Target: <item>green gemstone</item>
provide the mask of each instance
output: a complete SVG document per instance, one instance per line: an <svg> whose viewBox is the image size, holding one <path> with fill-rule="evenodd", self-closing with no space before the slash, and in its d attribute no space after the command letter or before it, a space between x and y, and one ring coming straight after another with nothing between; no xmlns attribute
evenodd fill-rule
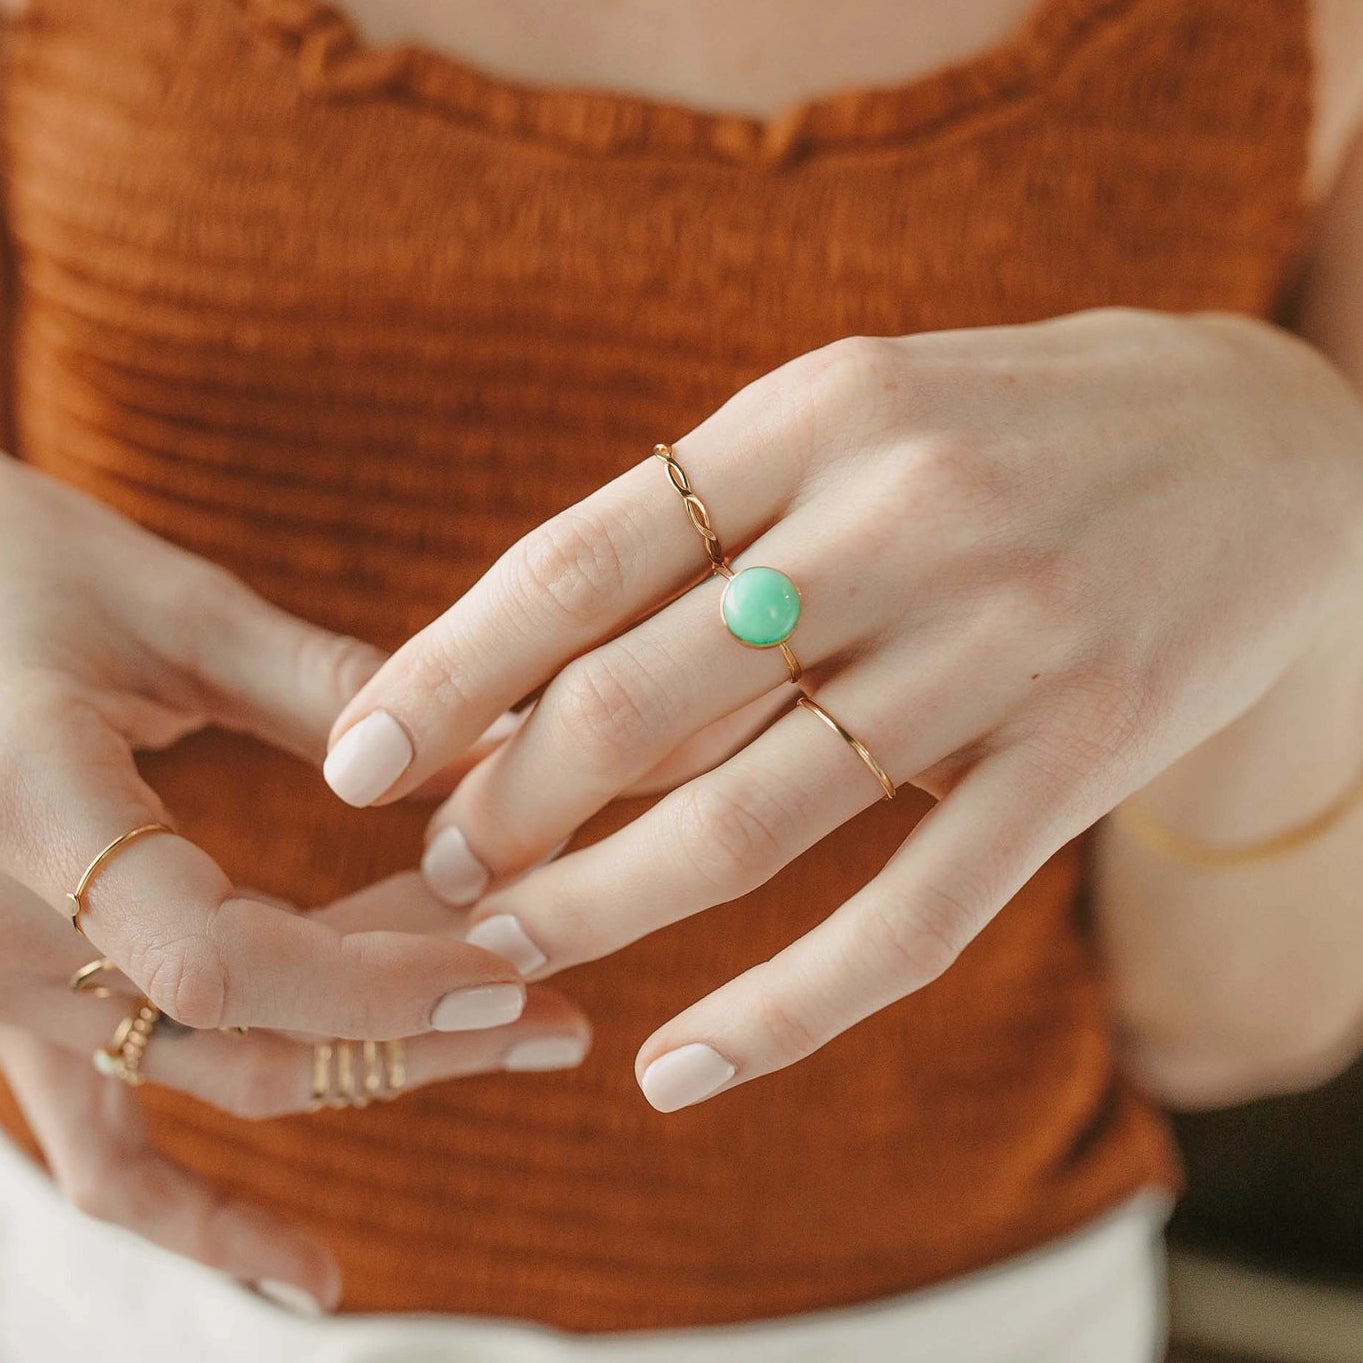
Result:
<svg viewBox="0 0 1363 1363"><path fill-rule="evenodd" d="M721 603L723 619L730 632L743 643L758 647L772 647L787 640L795 629L801 610L799 593L791 579L777 569L759 566L742 569L726 584Z"/></svg>
<svg viewBox="0 0 1363 1363"><path fill-rule="evenodd" d="M117 1074L119 1066L119 1060L104 1049L94 1051L92 1058L94 1068L101 1074L107 1077L112 1077Z"/></svg>

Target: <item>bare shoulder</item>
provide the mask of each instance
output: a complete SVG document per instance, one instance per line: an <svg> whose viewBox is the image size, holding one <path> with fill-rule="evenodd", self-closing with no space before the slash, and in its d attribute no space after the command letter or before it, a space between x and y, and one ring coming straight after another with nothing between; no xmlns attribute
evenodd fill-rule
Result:
<svg viewBox="0 0 1363 1363"><path fill-rule="evenodd" d="M12 16L21 13L27 6L29 0L0 0L0 15Z"/></svg>
<svg viewBox="0 0 1363 1363"><path fill-rule="evenodd" d="M1310 185L1313 197L1319 200L1329 197L1352 145L1363 127L1363 5L1357 0L1311 0L1315 61L1315 117L1313 123Z"/></svg>

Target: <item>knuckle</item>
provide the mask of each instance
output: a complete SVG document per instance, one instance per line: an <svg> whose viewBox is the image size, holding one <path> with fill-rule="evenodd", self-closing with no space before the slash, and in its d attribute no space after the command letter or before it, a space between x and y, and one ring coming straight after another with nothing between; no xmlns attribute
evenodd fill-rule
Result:
<svg viewBox="0 0 1363 1363"><path fill-rule="evenodd" d="M553 715L573 751L583 754L590 764L611 773L633 765L630 759L647 750L657 727L657 716L645 696L638 669L630 663L621 648L591 653L570 664L550 686L542 702L548 715Z"/></svg>
<svg viewBox="0 0 1363 1363"><path fill-rule="evenodd" d="M939 886L922 887L910 908L888 904L880 910L876 931L880 949L890 956L899 974L911 988L920 987L942 976L956 961L975 933L981 914L976 897L963 885L950 888Z"/></svg>
<svg viewBox="0 0 1363 1363"><path fill-rule="evenodd" d="M592 625L616 611L627 587L629 558L620 542L620 532L583 511L572 508L551 519L524 540L513 562L513 580L524 605L537 612L548 610L555 619L576 626Z"/></svg>
<svg viewBox="0 0 1363 1363"><path fill-rule="evenodd" d="M702 883L727 897L755 889L785 864L785 848L789 844L788 817L777 802L755 782L738 789L707 781L680 788L674 795L678 845Z"/></svg>
<svg viewBox="0 0 1363 1363"><path fill-rule="evenodd" d="M298 637L298 653L294 663L296 675L319 685L325 693L334 697L338 709L349 701L378 670L383 661L383 654L371 646L351 637L333 634L321 629L300 630Z"/></svg>
<svg viewBox="0 0 1363 1363"><path fill-rule="evenodd" d="M757 994L754 1004L754 1023L766 1052L788 1063L807 1057L820 1047L825 1039L814 1020L806 1015L779 991L771 988L764 988Z"/></svg>
<svg viewBox="0 0 1363 1363"><path fill-rule="evenodd" d="M143 952L137 973L144 981L145 992L155 1006L175 1020L195 1030L210 1030L223 1025L226 1018L228 990L226 967L217 948L205 937L196 937L154 945Z"/></svg>
<svg viewBox="0 0 1363 1363"><path fill-rule="evenodd" d="M863 335L851 335L832 342L813 353L815 371L810 377L813 396L840 404L881 392L891 373L896 372L902 362L901 351L892 338Z"/></svg>

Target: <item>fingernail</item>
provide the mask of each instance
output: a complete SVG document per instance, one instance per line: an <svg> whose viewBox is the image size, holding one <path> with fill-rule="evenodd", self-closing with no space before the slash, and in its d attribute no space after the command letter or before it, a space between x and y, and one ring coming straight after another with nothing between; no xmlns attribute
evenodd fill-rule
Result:
<svg viewBox="0 0 1363 1363"><path fill-rule="evenodd" d="M451 826L440 830L427 845L421 861L422 873L429 887L440 899L452 905L461 906L473 903L489 883L490 874L473 854L463 833L456 827Z"/></svg>
<svg viewBox="0 0 1363 1363"><path fill-rule="evenodd" d="M256 1291L282 1308L303 1315L317 1317L325 1314L322 1304L303 1288L295 1284L280 1280L265 1279L255 1282Z"/></svg>
<svg viewBox="0 0 1363 1363"><path fill-rule="evenodd" d="M323 770L325 780L336 795L352 806L365 807L385 793L410 765L414 755L411 741L401 725L387 711L375 710L345 732L325 759Z"/></svg>
<svg viewBox="0 0 1363 1363"><path fill-rule="evenodd" d="M731 1079L736 1072L735 1066L711 1047L702 1043L690 1043L657 1058L646 1069L640 1081L642 1091L652 1106L660 1112L671 1112L698 1102L710 1096Z"/></svg>
<svg viewBox="0 0 1363 1363"><path fill-rule="evenodd" d="M520 1017L524 1007L524 990L515 984L495 984L456 990L443 997L436 1005L431 1016L431 1025L436 1030L445 1032L483 1029L509 1024Z"/></svg>
<svg viewBox="0 0 1363 1363"><path fill-rule="evenodd" d="M579 1037L550 1036L524 1040L510 1049L502 1061L503 1069L510 1071L547 1071L574 1068L582 1062L586 1052L586 1042Z"/></svg>
<svg viewBox="0 0 1363 1363"><path fill-rule="evenodd" d="M466 942L498 955L512 963L522 975L527 975L546 963L547 958L525 932L516 918L508 914L498 914L476 923L465 935Z"/></svg>

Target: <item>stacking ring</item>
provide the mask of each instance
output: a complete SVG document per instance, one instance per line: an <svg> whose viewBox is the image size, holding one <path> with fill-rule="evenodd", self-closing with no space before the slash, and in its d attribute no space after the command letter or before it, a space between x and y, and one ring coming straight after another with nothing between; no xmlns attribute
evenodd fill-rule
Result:
<svg viewBox="0 0 1363 1363"><path fill-rule="evenodd" d="M361 1077L356 1062L354 1042L344 1040L316 1043L313 1048L312 1071L311 1112L323 1109L365 1108L372 1102L390 1100L398 1095L406 1085L406 1063L405 1044L401 1039L384 1042L364 1041L360 1043L363 1072Z"/></svg>
<svg viewBox="0 0 1363 1363"><path fill-rule="evenodd" d="M727 580L720 604L721 617L728 631L743 645L761 649L778 647L787 666L790 682L798 683L804 671L788 642L800 618L801 600L797 586L784 572L769 566L754 566L735 571L723 552L708 509L695 490L670 445L658 443L651 452L666 465L670 480L682 499L687 515L703 542L710 562L711 573Z"/></svg>
<svg viewBox="0 0 1363 1363"><path fill-rule="evenodd" d="M95 1069L105 1076L117 1078L129 1086L135 1087L145 1082L141 1074L141 1068L146 1049L155 1030L162 1020L162 1013L147 997L138 1000L135 1010L119 1024L109 1045L94 1052L92 1058Z"/></svg>
<svg viewBox="0 0 1363 1363"><path fill-rule="evenodd" d="M81 876L75 890L67 895L65 899L67 910L73 926L80 935L85 935L80 919L85 907L84 898L96 874L115 854L139 838L155 833L174 833L173 829L162 823L154 822L139 826L117 837L100 851L89 864Z"/></svg>
<svg viewBox="0 0 1363 1363"><path fill-rule="evenodd" d="M866 746L811 696L805 692L796 700L796 706L808 710L842 738L859 758L881 786L884 800L895 799L896 786L884 768Z"/></svg>
<svg viewBox="0 0 1363 1363"><path fill-rule="evenodd" d="M670 445L658 442L651 453L665 464L671 481L682 500L689 519L702 540L709 560L711 573L727 580L721 602L721 615L730 633L745 645L758 648L779 647L788 667L791 683L799 683L803 670L787 642L798 623L801 607L799 591L789 576L774 568L756 565L736 572L725 556L707 506L699 497ZM895 783L868 747L802 688L796 705L811 712L845 741L877 781L886 800L895 798Z"/></svg>
<svg viewBox="0 0 1363 1363"><path fill-rule="evenodd" d="M99 999L107 999L114 996L114 991L97 981L101 974L118 970L113 961L106 957L101 957L89 962L73 973L67 984L71 992L79 994L84 993Z"/></svg>

